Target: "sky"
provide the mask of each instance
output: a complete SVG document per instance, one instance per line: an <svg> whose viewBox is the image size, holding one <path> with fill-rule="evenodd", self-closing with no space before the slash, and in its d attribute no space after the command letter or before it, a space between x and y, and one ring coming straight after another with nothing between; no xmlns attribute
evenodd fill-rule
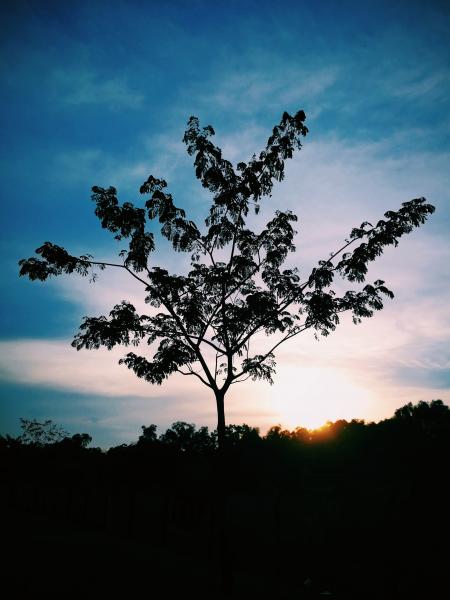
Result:
<svg viewBox="0 0 450 600"><path fill-rule="evenodd" d="M84 315L103 315L124 298L143 306L139 288L122 274L105 270L94 284L75 276L39 283L19 278L17 263L48 239L75 254L90 253L105 260L114 256L117 246L95 217L89 191L93 185L118 187L120 201L140 202L139 187L150 174L167 180L175 201L195 222L203 222L211 200L197 179L181 139L190 114L216 129L215 142L232 162L244 161L260 151L284 111L305 110L309 131L301 151L286 166L286 178L263 203L261 219L288 208L298 215L296 253L289 256L288 266L297 266L306 276L319 259L328 257L361 221L377 221L387 209L397 210L402 202L423 196L437 208L428 222L388 250L370 268L368 280L383 279L396 296L382 311L356 327L345 317L335 332L317 342L308 332L278 348L275 385L250 381L233 387L226 405L228 423L247 423L265 430L273 424L314 427L339 418L383 419L408 402L438 399L450 404L450 42L450 10L447 2L251 1L68 1L2 2L1 29L1 196L0 433L18 434L20 418L52 419L70 432L90 432L96 445L107 446L137 440L141 425L157 424L161 431L177 420L215 427L215 401L198 380L174 375L160 387L144 383L117 362L127 349L77 352L69 345ZM184 266L181 258L163 247L151 259L175 273Z"/></svg>

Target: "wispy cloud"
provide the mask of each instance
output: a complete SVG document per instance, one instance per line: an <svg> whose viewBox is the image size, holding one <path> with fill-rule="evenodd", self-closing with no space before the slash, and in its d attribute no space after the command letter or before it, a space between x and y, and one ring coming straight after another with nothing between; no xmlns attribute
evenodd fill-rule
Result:
<svg viewBox="0 0 450 600"><path fill-rule="evenodd" d="M314 70L300 67L294 63L283 62L279 64L261 65L238 72L228 72L226 77L222 72L220 79L214 82L213 92L205 94L204 89L200 92L194 85L190 91L194 98L194 103L204 107L211 105L222 111L231 111L235 114L251 115L262 110L285 109L293 105L297 106L299 102L308 102L316 100L337 82L339 75L339 68L331 66ZM318 105L315 110L315 116L319 110Z"/></svg>
<svg viewBox="0 0 450 600"><path fill-rule="evenodd" d="M138 189L148 175L148 164L143 160L134 161L124 160L96 147L72 150L58 153L50 163L47 177L54 182L65 181L71 184L84 184L89 187L95 184L106 187L110 185L121 188L133 185Z"/></svg>
<svg viewBox="0 0 450 600"><path fill-rule="evenodd" d="M81 69L69 68L64 70L58 69L53 72L51 79L51 87L59 101L73 106L92 105L104 105L113 110L118 110L123 108L134 109L140 108L144 101L144 95L139 91L130 88L125 79L119 78L108 78L89 68Z"/></svg>
<svg viewBox="0 0 450 600"><path fill-rule="evenodd" d="M141 136L137 139L131 148L127 148L124 152L112 152L98 146L92 146L66 150L55 154L48 164L47 177L52 182L66 182L72 185L77 184L108 186L112 185L122 191L130 192L139 198L139 188L150 174L165 179L171 184L175 183L180 185L183 179L196 183L192 167L192 159L187 154L185 147L181 141L184 122L180 127L160 134ZM190 186L183 185L184 190L190 190ZM182 201L187 202L185 197Z"/></svg>
<svg viewBox="0 0 450 600"><path fill-rule="evenodd" d="M450 89L450 73L445 71L432 72L431 73L421 70L414 72L409 71L401 74L397 74L397 81L391 81L389 88L392 95L402 97L407 97L413 99L423 99L429 101L447 97Z"/></svg>

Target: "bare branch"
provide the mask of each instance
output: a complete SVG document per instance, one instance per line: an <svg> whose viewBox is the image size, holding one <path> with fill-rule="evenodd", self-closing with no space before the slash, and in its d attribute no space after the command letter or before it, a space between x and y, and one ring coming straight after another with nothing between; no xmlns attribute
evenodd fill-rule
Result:
<svg viewBox="0 0 450 600"><path fill-rule="evenodd" d="M197 377L203 384L212 389L212 386L198 373L192 370L188 372L186 372L178 368L177 371L178 372L183 375L186 376L190 376L192 375Z"/></svg>
<svg viewBox="0 0 450 600"><path fill-rule="evenodd" d="M109 263L110 262L93 261L89 260L88 262L91 264L95 265L104 266L109 266L121 268L125 270L136 279L142 283L148 288L149 282L142 279L133 272L133 271L123 264Z"/></svg>

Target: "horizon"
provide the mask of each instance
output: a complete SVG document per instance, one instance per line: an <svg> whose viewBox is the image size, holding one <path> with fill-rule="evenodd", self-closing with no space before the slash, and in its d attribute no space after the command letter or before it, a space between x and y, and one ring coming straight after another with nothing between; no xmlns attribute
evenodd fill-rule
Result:
<svg viewBox="0 0 450 600"><path fill-rule="evenodd" d="M157 424L160 431L177 421L201 423L215 429L215 402L208 390L177 375L157 387L144 382L116 363L125 350L76 351L69 345L84 315L107 314L121 299L131 300L139 310L145 306L136 286L118 274L103 270L94 284L75 276L56 278L43 284L19 279L17 263L48 239L75 254L91 253L105 261L121 249L99 225L90 200L91 186L117 186L120 202L139 198L139 187L150 174L167 180L175 201L196 223L203 221L212 197L202 189L181 139L190 114L199 116L201 125L215 127L214 141L234 164L259 152L284 111L306 110L308 132L302 148L286 166L286 177L262 203L261 215L251 223L262 223L279 207L298 214L296 252L288 256L286 267L299 266L302 274L335 249L362 221L376 222L388 210L397 210L402 202L423 196L437 208L427 223L404 238L370 265L367 282L383 279L396 296L379 312L356 327L346 317L331 335L317 342L309 332L277 350L275 383L250 382L234 386L226 408L227 423L245 423L264 430L272 425L316 427L340 419L384 420L405 404L440 399L450 406L450 238L449 234L450 144L450 10L443 2L412 2L360 4L324 2L319 5L284 1L276 8L268 2L193 3L118 3L114 13L106 2L21 3L3 7L2 44L3 138L1 195L3 224L1 337L0 341L1 433L18 433L18 418L49 418L72 433L87 431L101 447L138 438L141 425ZM187 262L162 244L150 260L175 272Z"/></svg>
<svg viewBox="0 0 450 600"><path fill-rule="evenodd" d="M327 437L328 441L334 436L340 435L340 431L332 431L333 426L340 424L352 425L357 424L365 427L381 425L384 422L393 420L397 418L397 414L394 414L389 417L375 421L367 421L363 419L339 419L335 421L328 421L317 427L311 428L299 425L292 428L284 427L279 423L272 425L262 432L259 427L253 427L247 423L228 423L226 428L247 427L251 430L256 431L257 435L262 439L266 438L271 430L279 428L282 435L288 434L292 435L298 432L306 432L311 435L324 433L331 430L331 438ZM18 419L24 422L24 426L20 425L23 434L27 428L26 420L30 424L38 425L43 432L55 428L56 436L61 438L52 441L40 442L42 445L46 446L61 442L63 438L66 439L71 437L71 432L64 431L59 424L49 420L44 422L40 422L35 419ZM206 426L187 422L179 421L173 423L164 430L158 431L159 427L157 425L155 431L158 440L170 429L177 425L185 425L193 428L194 433L205 427L208 435L212 435L217 433L217 429ZM145 426L141 426L141 432L137 432L136 439L128 442L128 444L120 443L115 447L132 446L138 444L139 438L142 434L143 427L151 427L155 424L148 424ZM95 447L92 439L84 446L99 449L104 453L116 446L102 447ZM414 406L411 402L401 408L419 408L420 402ZM429 408L435 403L437 404L442 403L442 400L439 399L426 403ZM15 438L7 433L3 437L3 432L0 432L0 438L9 436L19 441L21 436ZM87 435L91 437L89 432L83 432L79 431L72 435ZM309 441L313 442L320 441L324 441L323 437L316 440L312 437L309 437ZM25 445L34 444L30 440L26 441L21 440Z"/></svg>

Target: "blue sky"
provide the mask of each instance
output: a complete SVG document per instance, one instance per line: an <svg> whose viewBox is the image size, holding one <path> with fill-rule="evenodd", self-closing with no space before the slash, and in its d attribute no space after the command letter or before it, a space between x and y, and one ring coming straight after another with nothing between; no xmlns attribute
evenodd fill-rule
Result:
<svg viewBox="0 0 450 600"><path fill-rule="evenodd" d="M71 431L89 431L103 445L136 439L141 424L156 423L162 428L179 419L214 426L214 403L204 390L175 378L159 389L140 382L116 363L120 353L75 352L69 344L84 314L102 314L123 298L140 301L137 288L119 275L105 272L96 284L74 278L36 284L18 278L17 260L30 255L46 239L75 252L90 252L101 258L111 257L117 249L109 234L101 230L90 200L91 185L116 185L121 200L137 201L139 185L151 174L167 179L177 204L186 208L194 220L201 220L207 212L208 196L197 181L181 140L188 117L193 114L216 129L216 142L233 161L245 160L261 148L283 111L305 110L310 131L302 150L287 168L286 179L264 205L263 217L280 208L291 208L299 217L298 252L289 259L304 273L320 258L325 257L360 221L376 219L410 198L424 196L438 208L430 221L377 261L369 275L385 279L397 296L382 312L357 328L345 321L334 335L318 343L305 336L278 352L278 380L272 388L262 384L243 385L229 400L229 420L266 427L276 422L311 425L338 417L381 419L406 402L439 398L449 402L449 320L450 70L450 14L447 2L220 2L12 2L3 4L0 65L3 102L1 156L2 279L0 360L1 396L1 432L16 433L19 417L53 418ZM180 261L163 248L154 258L176 271Z"/></svg>

